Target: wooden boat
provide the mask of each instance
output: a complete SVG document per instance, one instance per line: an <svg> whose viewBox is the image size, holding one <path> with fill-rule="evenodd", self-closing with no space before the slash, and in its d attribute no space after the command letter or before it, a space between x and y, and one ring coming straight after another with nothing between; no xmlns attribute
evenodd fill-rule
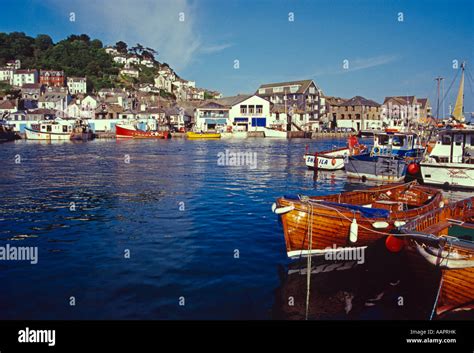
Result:
<svg viewBox="0 0 474 353"><path fill-rule="evenodd" d="M123 138L146 139L170 139L171 135L169 131L146 131L138 129L135 125L131 124L123 125L115 125L116 135L117 138Z"/></svg>
<svg viewBox="0 0 474 353"><path fill-rule="evenodd" d="M272 207L273 212L281 216L288 257L296 257L309 254L323 254L335 247L364 247L385 236L393 229L423 214L439 207L442 202L442 196L439 190L418 185L415 181L411 183L377 187L325 196L304 196L300 195L279 197Z"/></svg>
<svg viewBox="0 0 474 353"><path fill-rule="evenodd" d="M33 124L30 128L26 127L25 128L26 139L33 140L70 140L72 135L73 123L70 121L59 118L52 120L47 120L43 121L38 124Z"/></svg>
<svg viewBox="0 0 474 353"><path fill-rule="evenodd" d="M306 166L310 169L333 170L339 170L344 168L344 162L345 158L351 155L357 155L364 152L367 147L363 145L359 145L351 151L350 147L344 147L336 149L319 152L315 152L314 154L309 153L305 153L304 158Z"/></svg>
<svg viewBox="0 0 474 353"><path fill-rule="evenodd" d="M421 281L425 277L424 273L432 272L438 269L441 270L441 277L437 296L434 304L432 317L454 311L474 309L474 197L469 198L431 211L424 215L413 220L405 225L399 230L405 245L403 249L410 270L419 276Z"/></svg>
<svg viewBox="0 0 474 353"><path fill-rule="evenodd" d="M219 139L221 138L221 134L220 133L196 132L187 132L186 135L188 139Z"/></svg>

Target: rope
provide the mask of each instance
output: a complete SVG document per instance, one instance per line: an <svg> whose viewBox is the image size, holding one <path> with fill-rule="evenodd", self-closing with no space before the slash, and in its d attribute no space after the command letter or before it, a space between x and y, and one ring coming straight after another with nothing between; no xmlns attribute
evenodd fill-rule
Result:
<svg viewBox="0 0 474 353"><path fill-rule="evenodd" d="M307 260L307 282L306 303L305 320L308 320L309 311L310 297L311 272L312 267L311 263L312 259L311 253L312 247L312 235L313 213L313 205L309 203L310 212L308 216L308 235L309 239L308 244L308 251L309 249Z"/></svg>

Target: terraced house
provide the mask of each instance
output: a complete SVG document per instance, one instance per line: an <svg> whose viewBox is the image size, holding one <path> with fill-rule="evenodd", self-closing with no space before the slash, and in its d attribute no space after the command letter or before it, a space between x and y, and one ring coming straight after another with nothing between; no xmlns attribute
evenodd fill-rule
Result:
<svg viewBox="0 0 474 353"><path fill-rule="evenodd" d="M279 122L286 126L286 131L297 130L311 130L319 126L320 119L326 112L326 108L325 99L320 88L311 80L303 80L299 81L283 82L278 83L262 84L255 93L259 96L273 103L272 112L272 117L274 122Z"/></svg>
<svg viewBox="0 0 474 353"><path fill-rule="evenodd" d="M41 84L43 84L47 86L56 87L63 87L65 83L65 78L64 71L50 70L40 70L39 80Z"/></svg>

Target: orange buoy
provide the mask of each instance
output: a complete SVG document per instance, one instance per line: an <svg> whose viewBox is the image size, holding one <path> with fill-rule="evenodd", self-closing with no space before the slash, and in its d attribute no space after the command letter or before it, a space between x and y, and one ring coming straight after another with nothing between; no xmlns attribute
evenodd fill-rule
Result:
<svg viewBox="0 0 474 353"><path fill-rule="evenodd" d="M395 253L400 252L402 249L404 245L404 241L401 239L395 236L391 235L389 235L386 239L385 243L386 247L390 252Z"/></svg>
<svg viewBox="0 0 474 353"><path fill-rule="evenodd" d="M333 158L331 162L334 167L336 163L336 159Z"/></svg>

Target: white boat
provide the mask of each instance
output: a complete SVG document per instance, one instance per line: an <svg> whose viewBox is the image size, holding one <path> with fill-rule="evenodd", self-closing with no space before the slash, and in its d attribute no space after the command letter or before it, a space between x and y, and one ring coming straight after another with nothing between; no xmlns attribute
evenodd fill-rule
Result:
<svg viewBox="0 0 474 353"><path fill-rule="evenodd" d="M57 119L43 121L38 124L33 125L29 128L25 126L26 139L33 140L70 140L72 135L73 129L73 122L59 118L55 118Z"/></svg>
<svg viewBox="0 0 474 353"><path fill-rule="evenodd" d="M275 130L277 129L264 128L264 134L266 138L287 138L287 132L285 131Z"/></svg>
<svg viewBox="0 0 474 353"><path fill-rule="evenodd" d="M247 132L245 131L233 131L231 132L222 132L221 135L221 139L238 138L238 139L247 138Z"/></svg>
<svg viewBox="0 0 474 353"><path fill-rule="evenodd" d="M317 169L328 170L339 170L344 168L344 158L350 155L350 149L347 147L343 147L338 149L330 151L326 151L318 153L310 154L308 153L304 155L305 163L307 167L311 169L315 169L315 161L317 161Z"/></svg>
<svg viewBox="0 0 474 353"><path fill-rule="evenodd" d="M426 160L422 161L420 165L423 182L427 184L440 185L447 187L454 187L474 189L474 130L464 129L453 129L440 132L439 138Z"/></svg>
<svg viewBox="0 0 474 353"><path fill-rule="evenodd" d="M430 153L425 160L420 163L421 173L425 184L442 185L446 187L453 187L474 189L474 129L447 129L440 132L436 143ZM458 122L464 123L465 119L463 115L464 77L465 63L461 65L462 72L460 85L456 102L453 112L452 118Z"/></svg>

